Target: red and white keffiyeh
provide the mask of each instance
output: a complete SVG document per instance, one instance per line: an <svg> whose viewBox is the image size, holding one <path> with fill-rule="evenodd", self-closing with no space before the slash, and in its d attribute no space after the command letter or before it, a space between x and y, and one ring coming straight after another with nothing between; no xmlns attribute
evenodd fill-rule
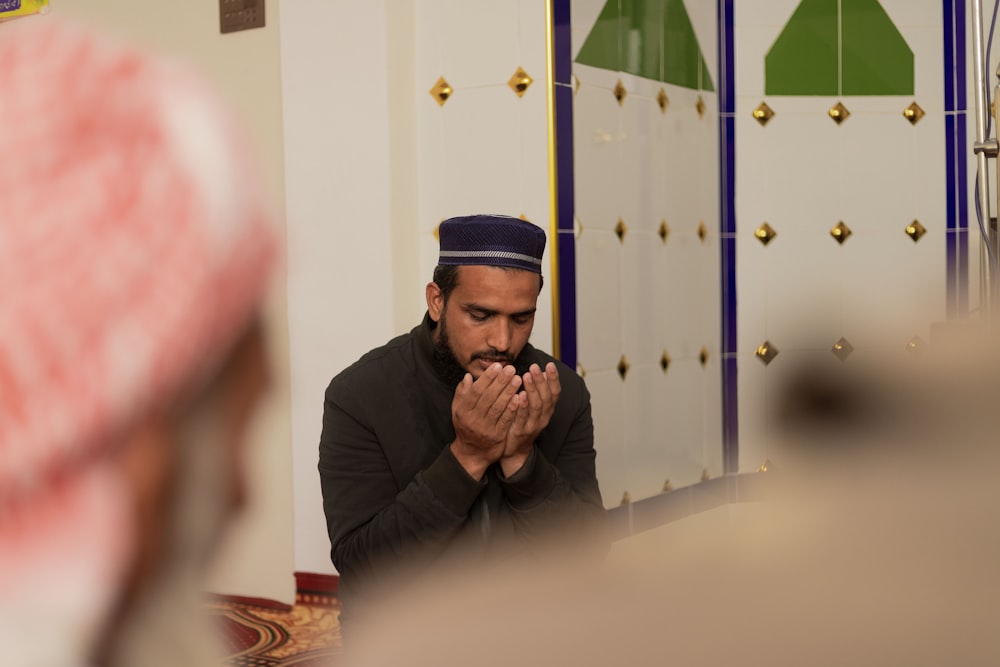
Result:
<svg viewBox="0 0 1000 667"><path fill-rule="evenodd" d="M48 604L45 591L65 605L97 605L114 584L129 539L118 484L101 463L102 452L133 419L204 376L245 326L260 302L276 249L257 175L232 117L198 79L181 67L108 42L87 31L44 17L0 25L0 637L7 605L16 600L19 613L31 608L29 599Z"/></svg>

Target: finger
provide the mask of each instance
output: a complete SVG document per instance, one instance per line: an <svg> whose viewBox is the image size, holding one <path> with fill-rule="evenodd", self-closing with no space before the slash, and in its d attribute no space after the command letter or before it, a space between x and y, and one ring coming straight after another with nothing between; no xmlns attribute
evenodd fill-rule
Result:
<svg viewBox="0 0 1000 667"><path fill-rule="evenodd" d="M525 393L527 400L527 406L529 412L537 412L541 410L543 405L542 396L539 389L537 377L541 375L540 373L534 373L529 368L529 372L525 373L524 378Z"/></svg>
<svg viewBox="0 0 1000 667"><path fill-rule="evenodd" d="M487 419L493 421L494 423L498 421L503 413L507 408L512 399L516 396L518 388L521 386L522 379L514 373L510 373L508 381L497 396L492 404L487 411Z"/></svg>
<svg viewBox="0 0 1000 667"><path fill-rule="evenodd" d="M549 362L546 367L545 373L547 380L547 384L555 401L561 393L561 383L559 377L558 367L553 363Z"/></svg>
<svg viewBox="0 0 1000 667"><path fill-rule="evenodd" d="M507 404L507 408L502 413L499 419L500 424L508 428L513 424L522 421L520 415L524 411L522 406L523 402L520 397L520 394L515 394Z"/></svg>
<svg viewBox="0 0 1000 667"><path fill-rule="evenodd" d="M537 364L533 364L530 369L532 374L532 380L537 389L539 397L539 410L552 402L552 390L549 384L549 378L547 374L541 370Z"/></svg>
<svg viewBox="0 0 1000 667"><path fill-rule="evenodd" d="M503 380L504 372L502 365L498 363L494 363L489 366L480 377L473 382L472 388L470 394L471 406L475 408L481 406L485 409L492 404L495 399L497 394L503 389L504 384Z"/></svg>

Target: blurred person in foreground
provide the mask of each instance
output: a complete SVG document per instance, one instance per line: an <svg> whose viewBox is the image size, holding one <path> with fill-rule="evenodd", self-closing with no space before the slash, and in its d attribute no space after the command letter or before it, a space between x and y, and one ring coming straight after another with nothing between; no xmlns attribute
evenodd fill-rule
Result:
<svg viewBox="0 0 1000 667"><path fill-rule="evenodd" d="M276 247L242 135L215 95L185 69L110 42L88 31L44 16L0 25L0 372L0 638L5 664L29 667L188 665L213 664L217 655L206 643L206 622L197 613L201 573L225 525L243 500L242 443L246 426L268 379L259 308Z"/></svg>
<svg viewBox="0 0 1000 667"><path fill-rule="evenodd" d="M788 372L774 395L777 408L770 416L772 471L740 478L739 494L752 487L763 502L734 502L615 543L606 569L545 568L529 572L508 569L487 580L444 574L383 611L354 641L353 667L403 664L413 667L475 663L484 667L560 665L654 667L660 665L786 667L996 665L1000 659L996 606L1000 593L1000 453L996 447L1000 390L997 356L984 353L996 344L992 337L975 346L977 357L962 365L949 356L910 358L900 367L842 363L836 359ZM734 489L736 480L721 480L710 489Z"/></svg>
<svg viewBox="0 0 1000 667"><path fill-rule="evenodd" d="M520 219L498 215L475 215L448 219L440 224L440 261L425 289L427 312L417 328L368 353L333 379L327 390L319 452L319 467L333 562L340 574L341 620L358 618L358 609L397 593L407 581L420 580L430 570L455 571L457 566L487 564L525 556L524 567L552 546L594 540L599 553L605 514L597 481L590 394L575 371L529 344L542 282L541 265L546 236L539 227Z"/></svg>

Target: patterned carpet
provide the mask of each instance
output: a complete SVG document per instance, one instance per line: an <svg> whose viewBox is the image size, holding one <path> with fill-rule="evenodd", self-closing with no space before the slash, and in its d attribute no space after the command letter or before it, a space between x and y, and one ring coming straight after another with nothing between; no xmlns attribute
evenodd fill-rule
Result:
<svg viewBox="0 0 1000 667"><path fill-rule="evenodd" d="M338 618L339 610L336 598L301 595L292 609L281 609L230 600L221 600L208 603L208 611L219 623L229 656L224 664L234 667L325 667L336 666L341 652L341 641Z"/></svg>

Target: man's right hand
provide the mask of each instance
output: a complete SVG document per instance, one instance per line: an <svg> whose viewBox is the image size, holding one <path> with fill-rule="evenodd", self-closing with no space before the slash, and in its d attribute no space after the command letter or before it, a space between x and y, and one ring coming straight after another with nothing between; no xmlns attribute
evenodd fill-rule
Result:
<svg viewBox="0 0 1000 667"><path fill-rule="evenodd" d="M456 438L451 445L452 453L467 472L475 479L481 479L487 468L504 454L508 431L517 411L518 402L513 400L522 381L513 367L494 363L475 382L468 373L457 387L452 405L452 415Z"/></svg>

